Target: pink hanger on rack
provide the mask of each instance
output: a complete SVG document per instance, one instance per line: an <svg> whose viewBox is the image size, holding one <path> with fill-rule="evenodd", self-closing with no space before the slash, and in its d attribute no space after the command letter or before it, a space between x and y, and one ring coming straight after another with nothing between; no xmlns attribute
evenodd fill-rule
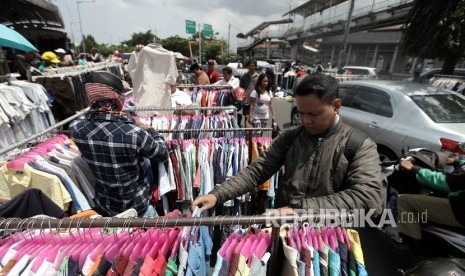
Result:
<svg viewBox="0 0 465 276"><path fill-rule="evenodd" d="M327 227L324 225L322 225L320 229L320 237L322 238L323 242L325 245L329 245L329 242L327 232Z"/></svg>
<svg viewBox="0 0 465 276"><path fill-rule="evenodd" d="M245 241L240 253L240 255L244 256L246 260L250 258L253 252L251 251L253 243L254 243L257 238L255 235L250 235L250 234L245 237Z"/></svg>
<svg viewBox="0 0 465 276"><path fill-rule="evenodd" d="M173 244L178 236L179 230L173 229L171 229L169 235L168 233L168 237L167 242L164 243L160 251L160 255L161 254L166 258L168 258L168 255Z"/></svg>
<svg viewBox="0 0 465 276"><path fill-rule="evenodd" d="M299 253L300 253L302 249L301 236L299 234L299 228L295 226L295 227L292 228L292 236L296 245L296 248Z"/></svg>
<svg viewBox="0 0 465 276"><path fill-rule="evenodd" d="M335 229L331 227L329 228L327 228L327 233L328 237L329 245L333 251L336 251L338 246L336 235Z"/></svg>
<svg viewBox="0 0 465 276"><path fill-rule="evenodd" d="M258 237L257 240L259 241L257 247L253 250L252 255L255 255L256 258L261 259L265 253L269 246L271 241L271 237L268 233L262 232L261 232Z"/></svg>
<svg viewBox="0 0 465 276"><path fill-rule="evenodd" d="M30 162L33 161L33 158L29 156L21 156L19 157L7 162L6 166L9 171L24 171L24 165Z"/></svg>
<svg viewBox="0 0 465 276"><path fill-rule="evenodd" d="M177 255L178 250L179 252L179 248L181 241L182 231L179 230L178 233L178 235L175 241L169 258L173 260L175 260Z"/></svg>
<svg viewBox="0 0 465 276"><path fill-rule="evenodd" d="M236 239L233 239L227 249L225 253L224 260L225 260L229 263L230 263L232 255L240 241L241 240Z"/></svg>

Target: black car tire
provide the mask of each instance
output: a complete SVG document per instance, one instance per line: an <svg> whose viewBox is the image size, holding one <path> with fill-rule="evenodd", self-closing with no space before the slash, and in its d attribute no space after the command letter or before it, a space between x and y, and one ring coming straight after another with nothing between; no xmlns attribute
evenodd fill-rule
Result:
<svg viewBox="0 0 465 276"><path fill-rule="evenodd" d="M398 158L397 156L393 151L386 147L381 145L378 145L377 149L380 159L381 162L392 161L398 160L396 159Z"/></svg>

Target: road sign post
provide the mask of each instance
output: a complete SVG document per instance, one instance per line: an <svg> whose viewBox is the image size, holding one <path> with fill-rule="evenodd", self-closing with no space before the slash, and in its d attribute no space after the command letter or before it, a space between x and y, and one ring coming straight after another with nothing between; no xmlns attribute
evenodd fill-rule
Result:
<svg viewBox="0 0 465 276"><path fill-rule="evenodd" d="M206 24L204 24L203 27L203 35L206 37L211 38L209 39L213 38L213 32L212 25Z"/></svg>
<svg viewBox="0 0 465 276"><path fill-rule="evenodd" d="M196 22L194 21L189 20L185 20L186 24L186 33L191 34L196 34Z"/></svg>

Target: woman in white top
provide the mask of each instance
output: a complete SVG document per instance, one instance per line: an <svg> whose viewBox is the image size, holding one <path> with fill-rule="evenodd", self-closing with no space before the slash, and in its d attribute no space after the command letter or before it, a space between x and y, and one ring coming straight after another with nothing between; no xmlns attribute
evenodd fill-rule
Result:
<svg viewBox="0 0 465 276"><path fill-rule="evenodd" d="M251 93L250 98L250 106L249 121L254 127L258 127L265 128L271 112L272 124L275 120L275 116L274 109L272 103L271 84L268 77L265 73L259 75L255 88Z"/></svg>

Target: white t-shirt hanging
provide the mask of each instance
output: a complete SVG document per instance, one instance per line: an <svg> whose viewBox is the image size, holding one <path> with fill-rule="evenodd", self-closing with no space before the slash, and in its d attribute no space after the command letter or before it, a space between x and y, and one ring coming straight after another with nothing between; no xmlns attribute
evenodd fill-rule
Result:
<svg viewBox="0 0 465 276"><path fill-rule="evenodd" d="M175 85L178 74L176 66L173 52L165 49L159 44L150 44L142 48L138 56L133 75L133 88L134 100L136 108L162 108L171 107L171 85ZM160 115L168 115L169 112L151 112L151 114Z"/></svg>

